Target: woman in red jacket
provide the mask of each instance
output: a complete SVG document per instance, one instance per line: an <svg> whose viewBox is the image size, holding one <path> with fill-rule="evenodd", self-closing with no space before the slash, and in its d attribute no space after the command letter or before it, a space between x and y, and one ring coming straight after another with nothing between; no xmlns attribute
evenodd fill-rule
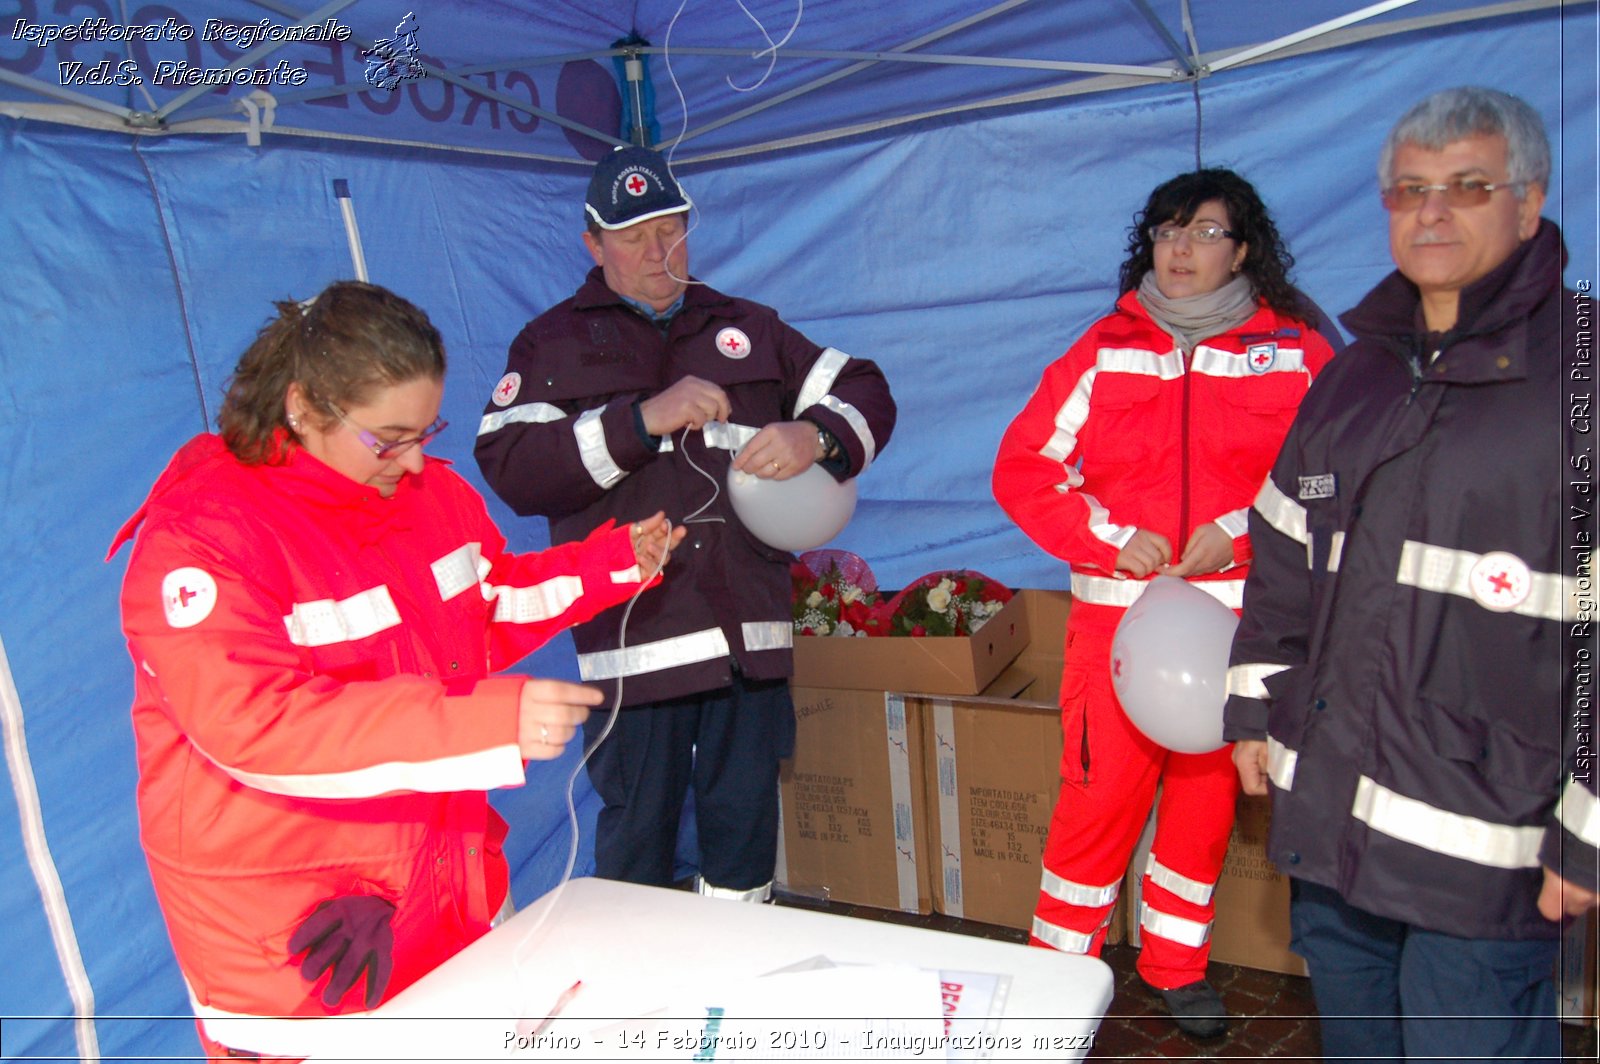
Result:
<svg viewBox="0 0 1600 1064"><path fill-rule="evenodd" d="M313 1051L319 1018L371 1009L486 932L509 896L504 823L487 803L486 788L522 785L525 759L555 759L601 697L599 691L563 681L494 676L559 631L632 596L651 581L682 532L669 532L662 514L539 554L510 555L475 490L423 448L439 431L445 357L439 334L419 309L380 287L343 281L305 304L284 302L236 367L220 416L221 434L197 436L180 450L116 543L138 533L121 595L124 627L135 668L134 725L138 747L141 835L157 894L209 1056L301 1057Z"/></svg>
<svg viewBox="0 0 1600 1064"><path fill-rule="evenodd" d="M1039 546L1071 564L1072 601L1061 695L1064 733L1063 786L1049 833L1032 942L1065 951L1098 955L1124 872L1160 788L1155 840L1142 887L1140 975L1163 999L1185 1033L1213 1038L1226 1032L1225 1009L1205 977L1215 887L1231 830L1238 785L1227 748L1196 755L1163 750L1132 726L1116 699L1109 674L1110 640L1123 613L1157 573L1183 577L1237 611L1250 556L1245 517L1312 378L1332 354L1328 343L1305 323L1314 311L1286 279L1291 259L1254 187L1230 170L1210 169L1180 175L1155 188L1132 229L1116 307L1045 371L1041 384L1001 440L992 487L1001 506Z"/></svg>

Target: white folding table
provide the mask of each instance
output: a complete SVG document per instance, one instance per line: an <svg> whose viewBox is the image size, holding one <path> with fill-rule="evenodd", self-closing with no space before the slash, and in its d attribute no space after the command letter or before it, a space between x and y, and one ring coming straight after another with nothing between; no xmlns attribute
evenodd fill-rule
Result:
<svg viewBox="0 0 1600 1064"><path fill-rule="evenodd" d="M1113 973L1100 960L969 936L798 909L706 898L693 893L588 878L573 880L522 911L365 1018L313 1023L320 1030L312 1059L414 1060L603 1059L623 1061L757 1059L909 1059L1076 1060L1084 1055L1112 997ZM1004 987L979 1037L968 1024L959 1044L867 1044L872 1032L887 1029L869 991L847 1015L826 1017L828 1024L772 1019L774 1038L758 1052L735 1052L724 1046L683 1051L675 1033L704 1034L707 1029L668 1007L715 998L719 988L756 986L755 980L781 970L854 965L889 965L993 977ZM580 980L581 987L541 1032L532 1031L563 993Z"/></svg>

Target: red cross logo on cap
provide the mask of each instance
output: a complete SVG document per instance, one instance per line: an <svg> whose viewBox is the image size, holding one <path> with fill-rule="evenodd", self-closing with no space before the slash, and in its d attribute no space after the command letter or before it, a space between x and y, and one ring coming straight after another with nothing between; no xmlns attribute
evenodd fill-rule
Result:
<svg viewBox="0 0 1600 1064"><path fill-rule="evenodd" d="M637 173L633 173L628 176L625 183L625 187L630 194L636 197L644 195L648 188L648 183Z"/></svg>
<svg viewBox="0 0 1600 1064"><path fill-rule="evenodd" d="M740 329L730 326L719 331L715 341L717 349L725 356L732 359L744 359L750 354L751 346L748 336Z"/></svg>
<svg viewBox="0 0 1600 1064"><path fill-rule="evenodd" d="M521 378L518 372L508 372L498 382L492 393L492 401L499 406L506 406L514 400L520 389Z"/></svg>
<svg viewBox="0 0 1600 1064"><path fill-rule="evenodd" d="M1527 564L1515 555L1505 552L1491 552L1482 556L1473 566L1468 575L1468 588L1474 601L1485 608L1497 612L1509 612L1521 605L1531 594L1533 576Z"/></svg>

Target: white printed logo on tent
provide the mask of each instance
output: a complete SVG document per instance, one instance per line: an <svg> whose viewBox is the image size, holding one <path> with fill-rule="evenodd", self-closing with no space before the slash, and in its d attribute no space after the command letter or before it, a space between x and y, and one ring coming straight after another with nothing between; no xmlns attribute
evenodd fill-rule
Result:
<svg viewBox="0 0 1600 1064"><path fill-rule="evenodd" d="M162 581L162 599L164 612L169 625L175 628L188 628L197 625L209 616L217 602L217 586L213 577L205 571L194 567L181 567L168 573Z"/></svg>

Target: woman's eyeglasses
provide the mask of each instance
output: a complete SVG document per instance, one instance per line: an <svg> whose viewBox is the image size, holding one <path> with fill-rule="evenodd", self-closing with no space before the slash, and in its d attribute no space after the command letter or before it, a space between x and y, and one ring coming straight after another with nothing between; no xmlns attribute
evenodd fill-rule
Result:
<svg viewBox="0 0 1600 1064"><path fill-rule="evenodd" d="M434 438L447 427L448 423L442 418L438 418L417 436L391 441L383 441L372 432L352 422L342 411L335 407L333 411L340 421L357 433L358 438L380 460L387 460L396 457L414 447L425 443Z"/></svg>
<svg viewBox="0 0 1600 1064"><path fill-rule="evenodd" d="M1153 243L1172 243L1184 236L1195 242L1203 244L1213 244L1225 239L1231 239L1235 236L1234 232L1213 223L1208 223L1193 227L1186 227L1171 225L1157 225L1148 227L1147 232Z"/></svg>

